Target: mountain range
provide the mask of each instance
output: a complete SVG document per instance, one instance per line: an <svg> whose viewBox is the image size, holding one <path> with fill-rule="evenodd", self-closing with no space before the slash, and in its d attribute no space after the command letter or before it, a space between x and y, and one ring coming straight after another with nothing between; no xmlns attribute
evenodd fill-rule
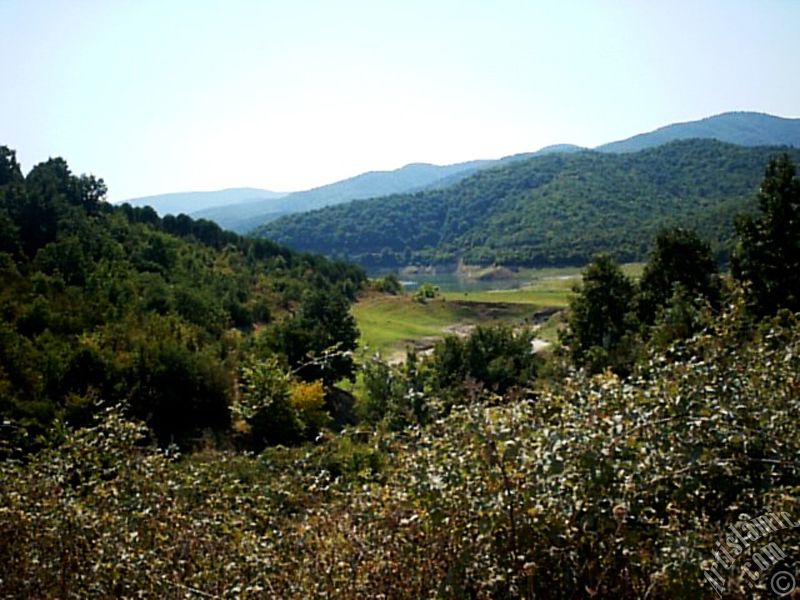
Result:
<svg viewBox="0 0 800 600"><path fill-rule="evenodd" d="M373 171L306 191L283 193L251 188L237 188L212 192L197 192L170 194L135 199L128 202L136 206L149 205L162 214L184 212L196 218L209 219L230 230L245 233L283 216L356 200L439 189L454 185L480 171L549 154L578 152L587 149L568 144L560 144L529 153L518 154L496 160L478 160L443 166L420 163L411 164L392 171ZM730 112L695 121L674 124L618 141L596 147L595 151L603 153L633 153L673 141L694 138L713 139L741 146L766 146L783 145L800 147L800 119L791 119L753 112Z"/></svg>
<svg viewBox="0 0 800 600"><path fill-rule="evenodd" d="M261 189L244 187L213 191L195 192L183 192L164 194L131 199L125 202L135 207L151 206L160 214L178 214L182 213L191 215L199 211L221 206L235 204L247 205L249 203L264 200L276 200L288 194Z"/></svg>
<svg viewBox="0 0 800 600"><path fill-rule="evenodd" d="M697 138L704 139L712 139L743 146L772 146L783 145L800 147L800 119L789 119L756 112L729 112L695 121L672 124L647 133L636 135L630 138L595 147L597 151L619 153L634 152L677 140Z"/></svg>
<svg viewBox="0 0 800 600"><path fill-rule="evenodd" d="M577 146L564 144L545 148L535 152L515 155L496 160L478 160L442 166L424 163L413 163L392 171L372 171L330 184L304 191L287 194L280 197L268 196L253 201L237 202L192 211L191 215L196 218L204 218L214 221L223 227L241 233L246 233L265 223L285 215L312 210L353 200L435 189L449 186L480 170L544 154L580 150Z"/></svg>
<svg viewBox="0 0 800 600"><path fill-rule="evenodd" d="M584 265L595 252L606 251L623 261L644 260L659 229L669 225L692 227L709 242L722 262L730 251L735 214L756 208L756 193L769 159L785 151L800 162L800 150L786 146L740 146L707 139L677 140L637 152L613 153L588 150L539 156L475 173L456 184L442 189L357 201L284 217L261 227L254 234L302 250L357 262L369 268L390 268L412 264L455 264L459 259L471 264L499 264L527 266Z"/></svg>

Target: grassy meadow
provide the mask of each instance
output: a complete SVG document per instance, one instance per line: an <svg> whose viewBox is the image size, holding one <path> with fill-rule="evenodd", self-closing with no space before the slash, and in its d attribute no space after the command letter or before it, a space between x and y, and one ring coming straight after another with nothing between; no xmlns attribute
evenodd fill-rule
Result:
<svg viewBox="0 0 800 600"><path fill-rule="evenodd" d="M567 268L524 269L514 272L512 281L505 279L494 282L494 288L481 278L487 270L477 270L469 273L454 286L451 273L441 278L441 295L435 299L424 303L413 300L411 293L397 295L369 294L363 297L351 308L361 333L361 347L370 354L378 353L390 360L403 354L409 347L427 347L447 333L454 333L476 325L504 322L514 325L523 324L541 310L566 307L573 288L580 281L581 269L576 267ZM561 316L557 314L546 321L539 331L539 337L552 342L556 340ZM643 266L640 262L623 265L623 270L630 278L639 279ZM425 278L426 283L438 284L437 278Z"/></svg>
<svg viewBox="0 0 800 600"><path fill-rule="evenodd" d="M371 354L378 353L388 359L398 353L404 353L408 347L431 344L448 332L455 333L458 329L484 323L517 322L533 315L535 308L528 303L506 304L499 301L493 303L473 301L449 300L445 297L440 297L424 303L413 300L410 294L396 295L370 295L362 298L353 306L352 311L361 332L361 347Z"/></svg>

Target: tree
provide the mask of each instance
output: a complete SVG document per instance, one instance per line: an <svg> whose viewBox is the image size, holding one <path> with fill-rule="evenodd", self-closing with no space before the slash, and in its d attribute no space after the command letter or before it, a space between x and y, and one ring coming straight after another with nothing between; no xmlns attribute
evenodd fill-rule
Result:
<svg viewBox="0 0 800 600"><path fill-rule="evenodd" d="M719 284L717 276L717 268L712 256L711 248L692 231L681 228L663 229L657 237L647 265L644 270L640 283L640 291L638 299L638 310L640 321L651 325L655 320L659 308L666 306L679 285L682 289L682 293L690 298L701 296L715 305L719 302Z"/></svg>
<svg viewBox="0 0 800 600"><path fill-rule="evenodd" d="M363 364L363 373L364 393L358 407L360 418L369 423L376 424L388 415L390 427L399 430L415 420L411 403L406 401L409 396L409 386L400 372L376 357Z"/></svg>
<svg viewBox="0 0 800 600"><path fill-rule="evenodd" d="M12 183L22 183L23 179L20 166L16 159L16 152L5 146L0 146L0 187Z"/></svg>
<svg viewBox="0 0 800 600"><path fill-rule="evenodd" d="M275 327L274 336L270 343L273 350L286 356L291 367L297 370L297 376L306 381L322 380L328 387L343 378L354 378L354 365L351 353L356 349L359 333L346 300L341 294L329 289L312 289L304 292L299 309L293 317Z"/></svg>
<svg viewBox="0 0 800 600"><path fill-rule="evenodd" d="M575 365L588 365L592 371L598 371L608 366L620 367L626 362L625 351L628 347L625 343L636 327L631 308L635 290L633 284L624 274L617 263L608 256L600 254L594 257L584 271L582 283L576 287L574 297L570 300L568 321L569 329L564 339Z"/></svg>
<svg viewBox="0 0 800 600"><path fill-rule="evenodd" d="M746 287L749 306L757 315L771 315L782 307L794 311L800 310L800 180L797 175L795 165L787 153L769 162L758 196L760 216L741 216L735 225L739 239L733 258L732 267L734 277Z"/></svg>
<svg viewBox="0 0 800 600"><path fill-rule="evenodd" d="M402 293L403 289L402 285L395 274L391 273L380 279L375 282L374 287L379 292L395 295Z"/></svg>
<svg viewBox="0 0 800 600"><path fill-rule="evenodd" d="M105 200L107 189L103 179L99 179L93 176L82 175L78 180L79 192L79 200L81 205L89 214L93 214L97 213L100 207Z"/></svg>
<svg viewBox="0 0 800 600"><path fill-rule="evenodd" d="M475 381L489 390L502 394L514 387L524 386L534 379L537 365L535 356L532 350L533 335L530 331L516 332L509 326L503 324L494 326L478 326L465 340L455 336L447 336L434 347L433 354L428 364L434 389L441 390L458 387L468 378Z"/></svg>
<svg viewBox="0 0 800 600"><path fill-rule="evenodd" d="M466 340L464 344L464 357L467 373L489 389L501 394L516 386L523 386L532 381L536 371L536 364L532 346L533 336L529 331L517 333L508 325L499 325L495 326L478 326Z"/></svg>
<svg viewBox="0 0 800 600"><path fill-rule="evenodd" d="M420 285L413 295L413 299L418 302L424 303L435 298L439 295L439 287L427 282Z"/></svg>
<svg viewBox="0 0 800 600"><path fill-rule="evenodd" d="M250 445L259 451L267 445L280 444L294 444L302 438L303 425L292 405L290 393L291 379L277 358L272 356L263 360L244 365L241 372L241 394L231 408L232 416L248 424Z"/></svg>

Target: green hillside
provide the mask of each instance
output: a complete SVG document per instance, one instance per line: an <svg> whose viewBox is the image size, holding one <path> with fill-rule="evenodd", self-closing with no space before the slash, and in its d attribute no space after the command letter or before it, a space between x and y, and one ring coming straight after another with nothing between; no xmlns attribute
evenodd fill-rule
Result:
<svg viewBox="0 0 800 600"><path fill-rule="evenodd" d="M305 191L296 192L280 197L266 197L260 200L206 208L192 213L196 217L210 219L227 229L244 233L281 216L337 204L352 200L415 191L436 183L441 180L463 179L491 161L473 161L465 163L443 166L427 164L411 164L392 171L373 171Z"/></svg>
<svg viewBox="0 0 800 600"><path fill-rule="evenodd" d="M126 403L132 414L146 421L162 443L187 443L203 433L229 432L232 405L239 396L239 374L253 358L269 356L302 378L327 382L352 374L353 364L347 356L323 366L303 369L307 353L318 353L337 344L344 350L354 348L358 334L348 315L349 304L364 277L359 268L297 253L264 240L248 240L222 230L210 221L195 221L186 216L159 218L151 207L113 206L104 201L105 187L101 179L72 175L64 159L52 159L34 167L24 179L12 151L0 146L0 416L1 439L12 438L19 447L28 447L59 418L73 424L85 424L98 410L98 402Z"/></svg>
<svg viewBox="0 0 800 600"><path fill-rule="evenodd" d="M742 147L711 140L683 140L635 153L613 154L591 151L540 156L478 173L446 189L360 201L283 218L258 229L256 234L299 249L353 260L370 267L387 267L415 263L454 263L459 260L477 264L502 263L535 266L583 265L597 251L609 251L620 261L642 261L658 229L670 225L692 226L709 242L720 257L725 256L730 246L733 215L751 206L768 159L784 149L772 147Z"/></svg>
<svg viewBox="0 0 800 600"><path fill-rule="evenodd" d="M344 203L352 200L404 193L413 193L421 191L448 187L483 169L519 161L535 156L559 152L573 152L581 149L576 146L563 144L544 148L536 152L514 155L495 160L478 160L443 166L421 163L410 164L396 170L367 172L347 179L304 191L291 193L281 197L266 197L260 200L211 207L191 212L192 216L211 220L223 227L241 233L247 233L261 225L287 215Z"/></svg>

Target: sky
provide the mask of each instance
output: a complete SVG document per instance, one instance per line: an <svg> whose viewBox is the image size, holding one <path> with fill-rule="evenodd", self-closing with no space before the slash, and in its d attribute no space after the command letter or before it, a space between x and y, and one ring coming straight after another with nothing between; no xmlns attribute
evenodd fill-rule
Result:
<svg viewBox="0 0 800 600"><path fill-rule="evenodd" d="M444 164L532 151L551 144L570 143L591 147L666 125L735 110L752 110L787 117L800 117L800 79L798 75L800 0L479 0L228 0L216 2L201 0L0 0L0 144L15 149L24 171L52 156L63 156L76 174L89 173L104 178L112 201L163 193L250 186L279 191L303 190L368 171L394 169L413 162Z"/></svg>

